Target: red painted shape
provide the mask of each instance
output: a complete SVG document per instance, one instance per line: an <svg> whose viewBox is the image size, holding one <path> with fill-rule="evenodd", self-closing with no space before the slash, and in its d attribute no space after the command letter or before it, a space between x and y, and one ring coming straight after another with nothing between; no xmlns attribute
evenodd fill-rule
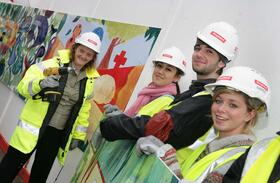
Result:
<svg viewBox="0 0 280 183"><path fill-rule="evenodd" d="M99 164L99 162L97 162L98 168L102 179L102 183L105 183L105 179Z"/></svg>
<svg viewBox="0 0 280 183"><path fill-rule="evenodd" d="M115 56L114 61L116 63L114 67L114 68L118 68L121 66L119 65L124 65L126 63L127 59L125 56L126 52L127 51L122 50L120 54Z"/></svg>
<svg viewBox="0 0 280 183"><path fill-rule="evenodd" d="M1 133L0 135L0 150L5 153L6 153L8 148L8 144L3 135Z"/></svg>

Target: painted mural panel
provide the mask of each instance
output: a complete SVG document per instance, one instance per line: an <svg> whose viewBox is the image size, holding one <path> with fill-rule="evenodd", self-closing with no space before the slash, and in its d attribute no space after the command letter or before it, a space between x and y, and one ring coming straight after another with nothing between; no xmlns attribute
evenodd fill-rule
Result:
<svg viewBox="0 0 280 183"><path fill-rule="evenodd" d="M135 141L131 140L118 140L113 142L109 142L104 140L98 143L100 145L96 146L96 142L94 141L95 144L91 144L91 148L87 148L77 168L75 173L72 178L71 183L178 183L179 179L173 173L161 160L154 155L143 155L141 156L137 155L136 150ZM94 147L97 147L96 151Z"/></svg>
<svg viewBox="0 0 280 183"><path fill-rule="evenodd" d="M98 34L102 41L102 48L97 60L96 66L100 74L109 74L115 79L116 89L113 97L111 103L116 104L122 109L124 109L128 101L142 71L144 65L155 43L160 32L160 28L136 25L111 21L73 15L35 8L21 6L12 4L0 3L0 81L13 90L14 90L20 80L24 75L25 71L33 64L50 58L56 54L57 50L61 49L70 48L77 36L83 32L92 31Z"/></svg>

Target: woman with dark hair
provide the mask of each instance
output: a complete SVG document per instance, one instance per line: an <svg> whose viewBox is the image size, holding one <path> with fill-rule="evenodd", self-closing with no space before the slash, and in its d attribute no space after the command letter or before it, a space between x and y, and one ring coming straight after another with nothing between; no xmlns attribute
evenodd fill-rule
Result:
<svg viewBox="0 0 280 183"><path fill-rule="evenodd" d="M152 116L156 113L166 108L173 101L175 96L180 93L178 82L183 75L185 74L186 70L186 63L184 54L176 47L171 47L166 49L165 49L153 60L154 66L152 77L152 81L149 85L145 87L138 93L137 98L133 104L127 109L123 112L126 116L133 117L143 115ZM106 117L112 117L122 113L117 107L109 104L110 105L105 105L105 113ZM111 118L105 120L102 122L113 120L115 120Z"/></svg>

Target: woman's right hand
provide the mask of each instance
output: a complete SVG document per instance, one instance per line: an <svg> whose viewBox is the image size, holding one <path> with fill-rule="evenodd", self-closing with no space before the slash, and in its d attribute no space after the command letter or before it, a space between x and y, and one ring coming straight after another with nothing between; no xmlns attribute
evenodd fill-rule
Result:
<svg viewBox="0 0 280 183"><path fill-rule="evenodd" d="M40 85L41 89L47 88L48 87L52 88L60 86L59 85L59 80L60 76L58 75L53 75L45 77L45 79L41 80Z"/></svg>

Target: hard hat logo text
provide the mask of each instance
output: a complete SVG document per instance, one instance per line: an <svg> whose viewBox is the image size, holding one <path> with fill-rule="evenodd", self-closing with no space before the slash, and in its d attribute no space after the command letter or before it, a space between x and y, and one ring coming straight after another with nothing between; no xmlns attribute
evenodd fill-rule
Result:
<svg viewBox="0 0 280 183"><path fill-rule="evenodd" d="M210 34L212 35L223 43L227 42L226 41L226 39L216 32L214 31L213 30Z"/></svg>
<svg viewBox="0 0 280 183"><path fill-rule="evenodd" d="M173 56L169 54L162 54L163 57L172 58L173 58Z"/></svg>
<svg viewBox="0 0 280 183"><path fill-rule="evenodd" d="M232 78L232 76L221 76L216 80L231 80Z"/></svg>
<svg viewBox="0 0 280 183"><path fill-rule="evenodd" d="M89 42L95 45L96 47L97 45L97 44L94 40L88 39L88 43Z"/></svg>
<svg viewBox="0 0 280 183"><path fill-rule="evenodd" d="M255 80L255 84L256 84L262 88L266 91L268 91L268 86L267 86L263 83L257 80Z"/></svg>

